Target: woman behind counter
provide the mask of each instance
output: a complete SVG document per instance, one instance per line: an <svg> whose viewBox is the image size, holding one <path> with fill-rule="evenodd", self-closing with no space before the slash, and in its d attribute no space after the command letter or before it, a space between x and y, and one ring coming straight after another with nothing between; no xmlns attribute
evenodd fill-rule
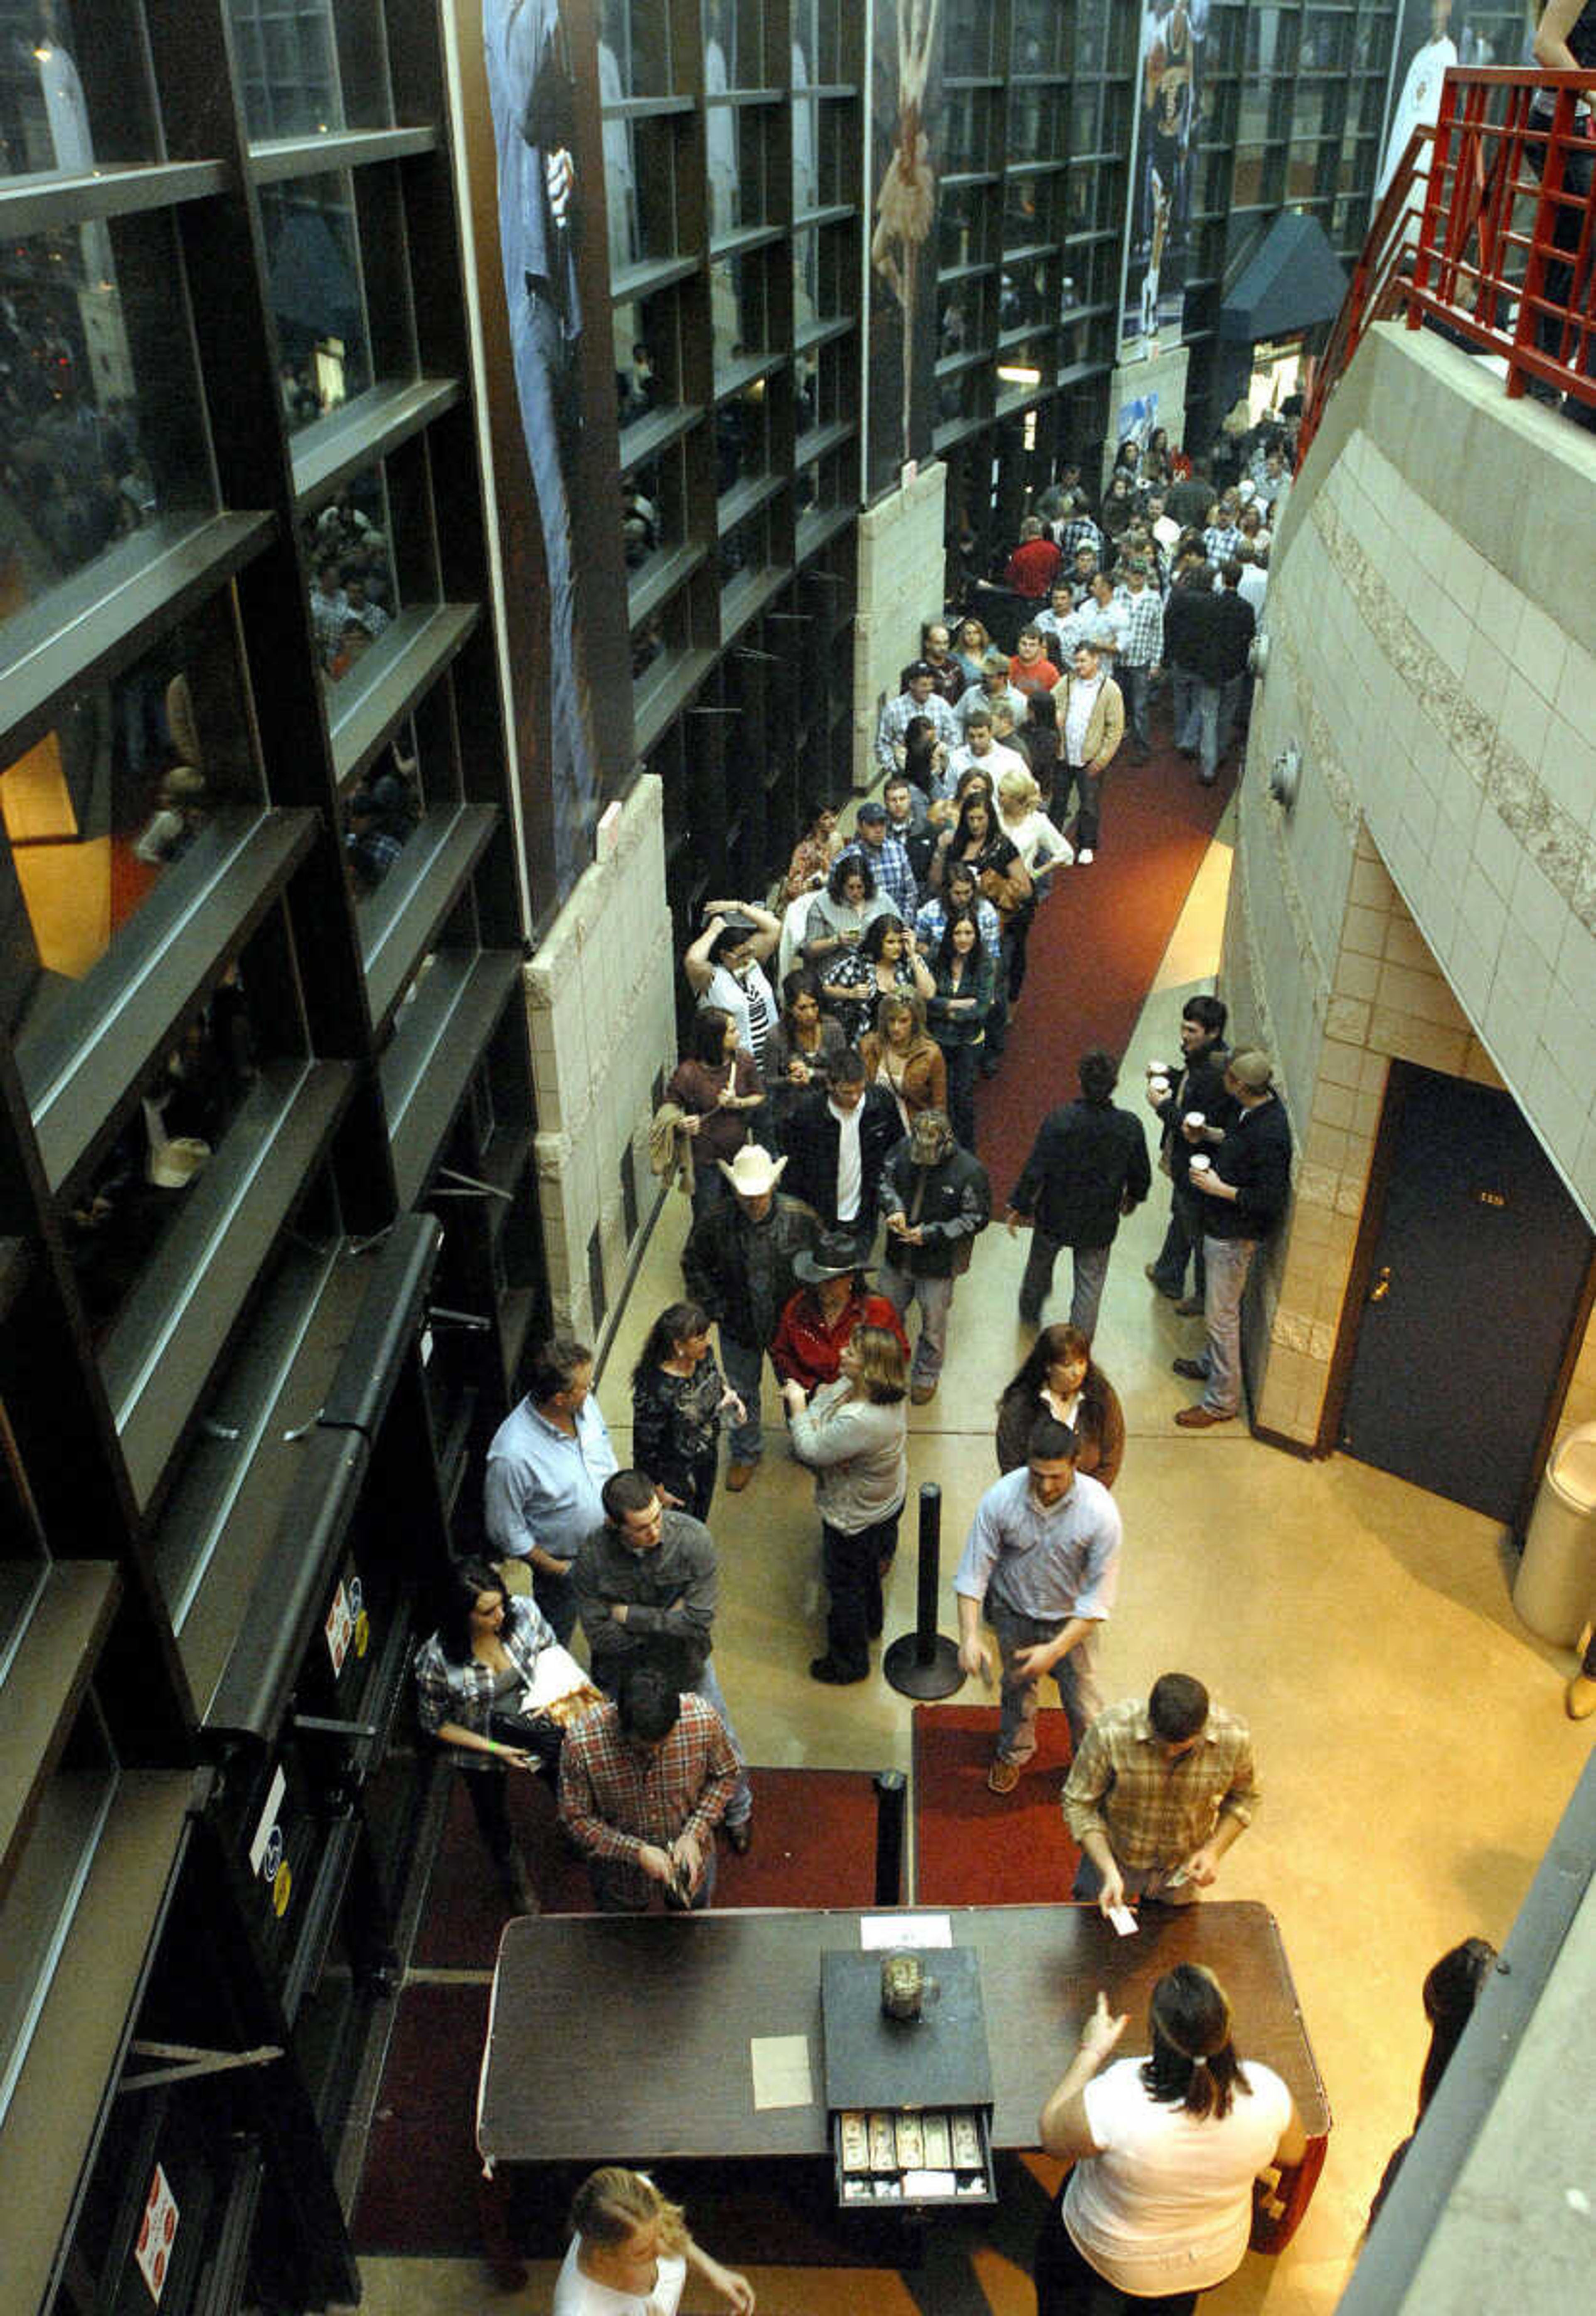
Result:
<svg viewBox="0 0 1596 2316"><path fill-rule="evenodd" d="M689 2271L697 2275L740 2316L753 2316L756 2296L746 2277L718 2262L691 2240L681 2207L667 2201L646 2175L618 2167L606 2167L592 2173L577 2190L569 2213L572 2240L556 2283L552 2316L675 2316Z"/></svg>
<svg viewBox="0 0 1596 2316"><path fill-rule="evenodd" d="M1042 2111L1040 2133L1044 2151L1074 2166L1038 2240L1035 2267L1039 2316L1117 2316L1156 2309L1158 2316L1191 2316L1199 2293L1228 2277L1241 2263L1250 2235L1253 2180L1268 2165L1299 2163L1306 2142L1289 2089L1277 2073L1254 2061L1243 2065L1234 2044L1229 2001L1211 1971L1182 1963L1158 1980L1150 2004L1151 2055L1105 2065L1128 2022L1110 2015L1102 1992L1083 2027L1075 2057Z"/></svg>
<svg viewBox="0 0 1596 2316"><path fill-rule="evenodd" d="M451 1749L456 1767L471 1772L467 1786L483 1838L507 1897L519 1912L537 1911L536 1901L512 1833L508 1813L507 1772L557 1765L562 1730L553 1720L524 1722L518 1712L521 1697L534 1677L538 1656L557 1636L532 1599L509 1595L492 1562L474 1556L459 1563L450 1572L449 1595L437 1629L419 1648L413 1661L423 1733Z"/></svg>

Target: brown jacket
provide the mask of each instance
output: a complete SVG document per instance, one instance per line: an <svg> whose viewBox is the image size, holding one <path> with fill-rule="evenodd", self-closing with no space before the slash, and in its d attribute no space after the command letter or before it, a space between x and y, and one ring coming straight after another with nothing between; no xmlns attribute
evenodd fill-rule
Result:
<svg viewBox="0 0 1596 2316"><path fill-rule="evenodd" d="M1116 681L1105 674L1087 726L1085 747L1085 763L1094 773L1105 771L1122 744L1125 726L1123 699ZM1067 719L1072 687L1077 679L1073 673L1065 674L1054 690L1061 762L1065 761Z"/></svg>
<svg viewBox="0 0 1596 2316"><path fill-rule="evenodd" d="M912 1117L927 1108L947 1109L947 1073L945 1056L928 1034L912 1047L903 1073L901 1093L904 1106ZM862 1038L860 1048L869 1079L877 1081L890 1091L895 1090L884 1065L884 1039L873 1029Z"/></svg>

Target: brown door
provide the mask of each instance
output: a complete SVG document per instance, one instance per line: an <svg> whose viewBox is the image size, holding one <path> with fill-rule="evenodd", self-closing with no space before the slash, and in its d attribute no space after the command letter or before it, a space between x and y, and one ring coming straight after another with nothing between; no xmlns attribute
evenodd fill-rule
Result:
<svg viewBox="0 0 1596 2316"><path fill-rule="evenodd" d="M1583 1318L1593 1241L1582 1216L1508 1094L1401 1064L1393 1067L1381 1143L1388 1171L1366 1278L1338 1444L1353 1456L1512 1526L1526 1498L1574 1325Z"/></svg>

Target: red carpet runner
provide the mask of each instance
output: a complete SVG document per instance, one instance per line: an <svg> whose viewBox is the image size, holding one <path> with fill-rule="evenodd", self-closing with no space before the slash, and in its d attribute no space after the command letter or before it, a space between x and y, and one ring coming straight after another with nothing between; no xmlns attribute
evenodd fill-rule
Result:
<svg viewBox="0 0 1596 2316"><path fill-rule="evenodd" d="M997 1707L916 1706L914 1715L914 1783L916 1835L916 1902L923 1907L1066 1902L1079 1857L1063 1821L1058 1797L1071 1759L1067 1723L1062 1709L1045 1707L1039 1719L1039 1750L1012 1795L995 1796L985 1785L998 1724Z"/></svg>
<svg viewBox="0 0 1596 2316"><path fill-rule="evenodd" d="M1030 931L1028 976L1010 1025L1007 1054L998 1076L980 1086L977 1100L977 1153L989 1171L995 1200L1006 1199L1028 1156L1037 1128L1048 1109L1076 1095L1075 1059L1094 1046L1122 1055L1189 891L1235 781L1225 770L1212 788L1199 787L1191 766L1172 748L1157 744L1146 766L1130 766L1122 753L1104 784L1101 847L1090 868L1060 870ZM1139 1068L1125 1072L1128 1085L1139 1079Z"/></svg>

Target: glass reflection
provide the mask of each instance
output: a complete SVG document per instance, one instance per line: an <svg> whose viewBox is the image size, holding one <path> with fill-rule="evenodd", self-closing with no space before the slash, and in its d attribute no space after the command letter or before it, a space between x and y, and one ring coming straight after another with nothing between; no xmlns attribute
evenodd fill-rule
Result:
<svg viewBox="0 0 1596 2316"><path fill-rule="evenodd" d="M91 12L63 0L9 0L0 10L0 177L89 174L99 164L154 158L153 107L129 0L94 0L92 44L79 42Z"/></svg>
<svg viewBox="0 0 1596 2316"><path fill-rule="evenodd" d="M332 16L332 0L299 0L287 7L281 0L227 0L244 92L247 127L252 138L267 139L342 129L345 123Z"/></svg>
<svg viewBox="0 0 1596 2316"><path fill-rule="evenodd" d="M384 486L380 468L367 468L342 486L329 504L304 523L301 539L311 574L309 604L318 659L328 678L339 682L390 624L397 604Z"/></svg>
<svg viewBox="0 0 1596 2316"><path fill-rule="evenodd" d="M351 891L358 905L369 901L383 883L418 826L423 809L414 729L409 729L404 741L396 740L383 753L369 775L347 798L343 811L343 845L345 867Z"/></svg>
<svg viewBox="0 0 1596 2316"><path fill-rule="evenodd" d="M352 187L347 172L262 187L261 212L267 254L268 290L283 357L279 380L285 419L290 432L325 414L373 383Z"/></svg>
<svg viewBox="0 0 1596 2316"><path fill-rule="evenodd" d="M113 682L69 694L53 727L0 773L0 814L8 842L0 847L0 1018L17 1040L25 1077L36 1038L59 1015L88 1028L94 1003L91 977L159 886L180 872L220 808L259 800L259 785L233 656L230 602L223 598L180 627Z"/></svg>

